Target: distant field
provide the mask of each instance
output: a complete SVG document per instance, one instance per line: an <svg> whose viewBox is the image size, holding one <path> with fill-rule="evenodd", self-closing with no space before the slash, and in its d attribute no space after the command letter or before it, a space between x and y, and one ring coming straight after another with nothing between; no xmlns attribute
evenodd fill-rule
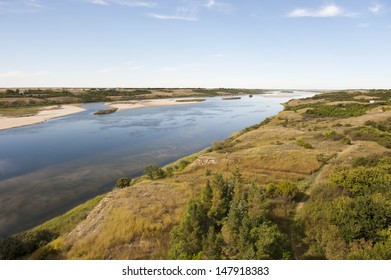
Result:
<svg viewBox="0 0 391 280"><path fill-rule="evenodd" d="M101 88L88 88L84 89L0 89L0 108L19 107L43 105L78 103L115 101L165 98L186 97L228 96L235 95L252 94L261 94L266 91L260 90L238 89L123 89Z"/></svg>

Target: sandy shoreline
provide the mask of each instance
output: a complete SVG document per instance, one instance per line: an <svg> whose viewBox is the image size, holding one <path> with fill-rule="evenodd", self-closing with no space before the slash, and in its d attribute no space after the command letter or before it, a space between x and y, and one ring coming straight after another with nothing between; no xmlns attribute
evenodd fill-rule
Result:
<svg viewBox="0 0 391 280"><path fill-rule="evenodd" d="M85 110L79 106L75 105L61 105L57 106L52 106L44 107L42 111L37 114L33 116L21 117L0 117L0 130L2 130L35 124L41 123L46 121L50 119L61 117L72 114L81 112ZM197 103L198 101L181 102L177 102L177 100L186 100L186 98L182 98L178 99L160 99L144 100L136 101L116 102L104 103L107 105L118 109L119 110L141 108L149 106L171 106L175 105Z"/></svg>
<svg viewBox="0 0 391 280"><path fill-rule="evenodd" d="M37 114L33 116L21 117L0 117L0 130L8 129L35 124L41 123L46 121L50 119L56 118L84 111L84 109L76 105L62 105L58 106L52 106L44 107L42 111Z"/></svg>
<svg viewBox="0 0 391 280"><path fill-rule="evenodd" d="M118 110L133 109L146 107L161 106L170 106L197 103L200 101L190 101L190 100L194 100L194 98L190 98L188 99L184 98L180 98L178 99L159 99L143 100L135 101L115 102L105 103L105 104L118 109ZM177 100L189 100L188 102L177 102Z"/></svg>

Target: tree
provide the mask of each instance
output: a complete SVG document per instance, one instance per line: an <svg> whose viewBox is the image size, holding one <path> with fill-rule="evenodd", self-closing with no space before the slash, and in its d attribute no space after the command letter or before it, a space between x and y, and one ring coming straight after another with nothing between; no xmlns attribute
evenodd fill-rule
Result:
<svg viewBox="0 0 391 280"><path fill-rule="evenodd" d="M116 183L116 186L115 187L119 189L125 188L129 186L131 182L131 179L126 177L121 177L123 178L118 179Z"/></svg>
<svg viewBox="0 0 391 280"><path fill-rule="evenodd" d="M145 167L144 171L145 175L146 175L152 180L154 180L162 178L166 175L165 174L164 170L157 166L158 165L153 164Z"/></svg>
<svg viewBox="0 0 391 280"><path fill-rule="evenodd" d="M202 242L207 233L207 216L205 210L199 201L195 200L189 202L185 215L181 222L171 233L171 248L169 252L170 259L181 259L186 260L193 259L197 259L201 258L202 252Z"/></svg>

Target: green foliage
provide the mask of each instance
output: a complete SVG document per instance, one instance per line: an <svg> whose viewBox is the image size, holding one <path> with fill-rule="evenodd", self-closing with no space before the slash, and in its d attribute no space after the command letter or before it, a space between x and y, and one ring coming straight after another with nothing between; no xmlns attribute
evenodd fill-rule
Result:
<svg viewBox="0 0 391 280"><path fill-rule="evenodd" d="M365 127L356 128L348 131L347 132L353 140L360 140L373 141L387 148L391 148L391 118L383 122L377 122L369 121L365 122Z"/></svg>
<svg viewBox="0 0 391 280"><path fill-rule="evenodd" d="M147 175L149 179L153 180L160 179L165 177L165 173L163 169L162 169L156 165L152 164L145 167L144 170L145 175Z"/></svg>
<svg viewBox="0 0 391 280"><path fill-rule="evenodd" d="M269 205L266 200L263 189L253 185L246 192L242 190L240 173L236 170L229 181L225 179L218 173L211 182L208 180L198 199L189 203L187 210L179 226L174 229L171 234L171 241L170 258L175 259L285 259L290 255L287 249L286 236L280 232L279 228L268 219L269 211Z"/></svg>
<svg viewBox="0 0 391 280"><path fill-rule="evenodd" d="M20 233L5 239L0 239L0 259L5 260L13 260L18 259L37 250L37 249L42 247L57 237L57 235L50 231L46 230L38 230L34 231L31 231Z"/></svg>
<svg viewBox="0 0 391 280"><path fill-rule="evenodd" d="M123 178L118 179L116 183L115 188L121 189L124 188L129 187L131 182L131 179L126 177L121 177Z"/></svg>
<svg viewBox="0 0 391 280"><path fill-rule="evenodd" d="M313 149L313 146L309 143L305 141L302 139L298 139L296 142L298 145L304 147L306 149Z"/></svg>
<svg viewBox="0 0 391 280"><path fill-rule="evenodd" d="M290 181L280 181L278 184L277 188L277 192L286 198L293 199L299 192L298 188L295 184Z"/></svg>
<svg viewBox="0 0 391 280"><path fill-rule="evenodd" d="M189 161L185 160L181 160L179 163L179 170L181 171L185 169L190 163Z"/></svg>
<svg viewBox="0 0 391 280"><path fill-rule="evenodd" d="M239 135L242 135L243 134L259 128L260 127L265 125L271 122L271 118L267 118L258 124L253 125L242 130L241 130Z"/></svg>
<svg viewBox="0 0 391 280"><path fill-rule="evenodd" d="M390 186L391 178L391 174L387 171L377 167L368 167L360 166L353 169L349 168L342 169L334 174L331 179L331 183L337 186L342 187L347 191L356 196L359 195L363 195L386 191Z"/></svg>
<svg viewBox="0 0 391 280"><path fill-rule="evenodd" d="M332 175L327 185L321 186L313 192L305 208L301 219L305 227L307 236L314 240L327 259L344 259L348 258L359 259L381 259L388 258L391 254L390 238L391 210L391 160L389 156L376 157L366 159L362 158L356 159L352 167L340 168Z"/></svg>
<svg viewBox="0 0 391 280"><path fill-rule="evenodd" d="M224 152L225 152L230 148L233 146L232 141L232 139L228 138L222 141L217 141L213 143L212 147L211 147L213 151Z"/></svg>
<svg viewBox="0 0 391 280"><path fill-rule="evenodd" d="M348 103L346 104L329 105L319 104L313 105L312 109L307 110L305 114L307 116L324 118L325 117L331 117L344 118L358 116L363 115L369 108L374 106L352 103Z"/></svg>

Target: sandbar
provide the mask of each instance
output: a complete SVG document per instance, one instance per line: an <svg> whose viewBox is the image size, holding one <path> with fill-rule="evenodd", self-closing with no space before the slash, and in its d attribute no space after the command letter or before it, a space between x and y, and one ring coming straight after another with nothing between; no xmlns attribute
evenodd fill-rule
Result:
<svg viewBox="0 0 391 280"><path fill-rule="evenodd" d="M52 106L44 107L42 111L38 112L36 115L23 117L0 117L0 130L8 129L35 124L45 122L50 119L61 117L68 115L78 113L86 110L76 105L60 105L58 106Z"/></svg>
<svg viewBox="0 0 391 280"><path fill-rule="evenodd" d="M106 104L118 109L118 110L131 109L156 106L167 106L179 105L197 103L201 102L199 101L194 101L194 98L190 99L189 97L189 101L183 102L186 98L181 98L179 99L160 99L140 100L134 101L114 102L106 103ZM177 102L177 100L181 100L182 102Z"/></svg>

